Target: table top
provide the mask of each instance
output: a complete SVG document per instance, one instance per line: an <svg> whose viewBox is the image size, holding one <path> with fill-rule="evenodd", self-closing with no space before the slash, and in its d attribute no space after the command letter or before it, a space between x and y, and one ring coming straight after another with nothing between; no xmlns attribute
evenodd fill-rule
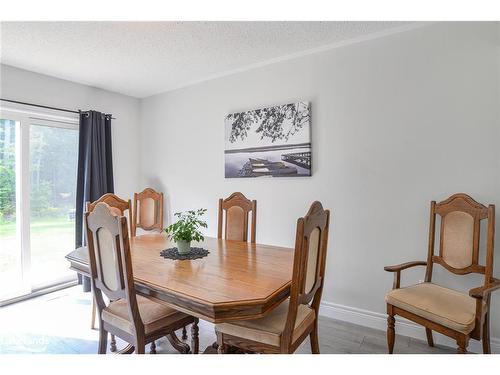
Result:
<svg viewBox="0 0 500 375"><path fill-rule="evenodd" d="M206 237L204 241L199 243L193 242L192 246L202 247L210 251L207 257L193 260L176 260L166 259L160 256L160 251L175 246L164 234L155 233L134 237L130 240L133 270L136 289L138 293L163 300L180 310L213 322L219 322L237 319L253 319L264 315L288 297L292 274L294 249L211 238ZM75 250L65 257L71 262L71 268L79 272L88 274L88 250L84 247Z"/></svg>

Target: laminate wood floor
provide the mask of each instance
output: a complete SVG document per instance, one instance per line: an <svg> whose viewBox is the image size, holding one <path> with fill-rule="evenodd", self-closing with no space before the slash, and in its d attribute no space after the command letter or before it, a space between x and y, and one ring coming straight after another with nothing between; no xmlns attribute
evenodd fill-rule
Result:
<svg viewBox="0 0 500 375"><path fill-rule="evenodd" d="M77 286L0 308L0 354L31 353L73 354L78 353L93 354L97 352L98 330L90 330L90 293L82 293L81 287ZM387 352L385 332L327 318L320 317L319 326L320 353L343 354L356 353L371 354ZM404 336L396 336L395 353L420 354L418 353L433 354L455 353L455 349L443 346L429 348L425 342ZM200 352L215 341L213 325L209 323L200 321ZM165 338L157 341L157 353L177 353ZM297 353L310 353L310 341L306 340L297 351ZM124 342L117 340L118 349L125 347Z"/></svg>

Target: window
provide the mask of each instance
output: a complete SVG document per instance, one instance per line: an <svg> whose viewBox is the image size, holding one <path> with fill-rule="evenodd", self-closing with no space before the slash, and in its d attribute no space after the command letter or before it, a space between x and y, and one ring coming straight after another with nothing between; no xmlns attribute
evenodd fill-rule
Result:
<svg viewBox="0 0 500 375"><path fill-rule="evenodd" d="M64 256L74 248L75 238L75 212L78 142L78 127L76 118L67 118L13 110L1 110L0 115L0 282L2 286L0 290L0 302L28 294L40 289L74 280L76 276L69 268Z"/></svg>

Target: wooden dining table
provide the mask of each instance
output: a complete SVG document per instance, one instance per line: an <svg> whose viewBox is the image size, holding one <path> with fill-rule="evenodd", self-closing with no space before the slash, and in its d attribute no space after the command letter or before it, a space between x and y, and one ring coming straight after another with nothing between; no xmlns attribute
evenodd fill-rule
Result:
<svg viewBox="0 0 500 375"><path fill-rule="evenodd" d="M129 238L136 292L142 295L158 299L178 310L207 321L215 323L263 317L289 296L293 264L293 249L282 247L212 238L206 237L203 242L192 243L192 246L201 247L210 251L206 257L192 260L178 260L166 259L160 255L161 250L174 247L174 243L164 234L154 233ZM81 247L68 254L66 258L70 263L70 268L81 274L89 276L89 259L87 247Z"/></svg>

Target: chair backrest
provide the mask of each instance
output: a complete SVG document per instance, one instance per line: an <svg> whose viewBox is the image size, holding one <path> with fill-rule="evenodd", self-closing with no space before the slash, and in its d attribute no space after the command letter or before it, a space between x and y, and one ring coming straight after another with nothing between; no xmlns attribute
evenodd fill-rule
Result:
<svg viewBox="0 0 500 375"><path fill-rule="evenodd" d="M122 299L127 301L130 319L139 328L142 324L137 304L133 276L127 221L125 217L119 214L116 209L103 202L95 204L92 212L86 212L85 217L90 265L92 286L99 312L106 306L102 294L103 292L110 301Z"/></svg>
<svg viewBox="0 0 500 375"><path fill-rule="evenodd" d="M466 194L458 193L439 203L431 201L429 236L428 262L425 281L430 282L432 278L433 263L437 263L452 273L460 275L474 273L485 274L485 283L491 282L493 275L493 258L495 215L495 205L484 206ZM482 266L479 262L480 236L481 221L487 219L488 229L487 227L486 264ZM441 217L439 252L436 256L434 252L436 214Z"/></svg>
<svg viewBox="0 0 500 375"><path fill-rule="evenodd" d="M105 203L109 206L116 209L120 212L120 215L124 216L127 209L128 211L128 220L130 224L132 221L131 200L124 200L112 193L107 193L102 195L99 199L93 202L86 202L86 211L91 212L93 211L97 204L101 203Z"/></svg>
<svg viewBox="0 0 500 375"><path fill-rule="evenodd" d="M151 188L147 188L139 193L134 193L134 200L132 228L132 236L135 236L137 228L140 228L146 231L156 230L161 232L163 229L163 206L164 198L163 193L157 192Z"/></svg>
<svg viewBox="0 0 500 375"><path fill-rule="evenodd" d="M311 206L305 217L297 219L294 260L289 309L287 320L283 334L282 340L282 344L289 345L291 342L293 331L297 314L298 306L302 304L310 304L315 311L317 318L320 305L325 273L330 216L330 210L324 210L321 202L315 201Z"/></svg>
<svg viewBox="0 0 500 375"><path fill-rule="evenodd" d="M251 243L255 243L256 239L256 217L257 201L247 199L241 192L235 192L225 199L219 199L218 222L218 238L222 238L223 226L224 221L224 238L228 240L241 241L248 242L248 231L249 213L252 212L251 233ZM225 222L223 219L224 213L225 211Z"/></svg>

